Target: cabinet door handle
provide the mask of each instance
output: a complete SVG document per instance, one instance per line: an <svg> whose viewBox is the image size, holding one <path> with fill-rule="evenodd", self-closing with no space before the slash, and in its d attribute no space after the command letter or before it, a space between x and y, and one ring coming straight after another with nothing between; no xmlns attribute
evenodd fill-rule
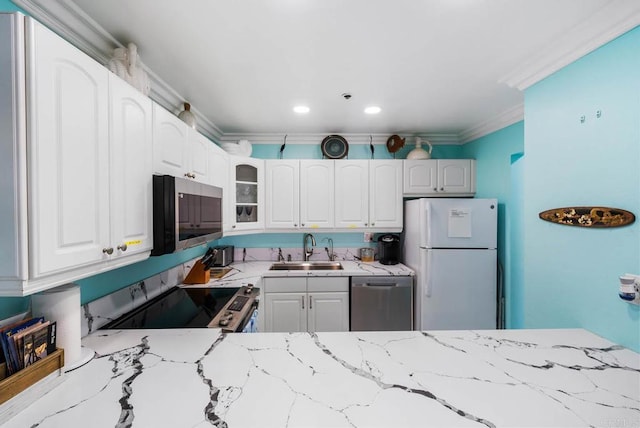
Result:
<svg viewBox="0 0 640 428"><path fill-rule="evenodd" d="M368 226L368 223L364 223L364 226Z"/></svg>
<svg viewBox="0 0 640 428"><path fill-rule="evenodd" d="M118 245L117 248L119 250L123 251L123 252L127 250L127 248L128 248L126 244L121 244L123 245Z"/></svg>
<svg viewBox="0 0 640 428"><path fill-rule="evenodd" d="M435 187L432 189L437 192L439 190Z"/></svg>
<svg viewBox="0 0 640 428"><path fill-rule="evenodd" d="M444 188L442 187L441 186L440 191L444 191Z"/></svg>
<svg viewBox="0 0 640 428"><path fill-rule="evenodd" d="M306 225L303 223L300 225L304 227Z"/></svg>
<svg viewBox="0 0 640 428"><path fill-rule="evenodd" d="M111 255L113 252L114 251L113 248L109 247L110 248L103 248L102 252L108 255Z"/></svg>
<svg viewBox="0 0 640 428"><path fill-rule="evenodd" d="M371 223L372 228L374 225L375 227L375 223Z"/></svg>
<svg viewBox="0 0 640 428"><path fill-rule="evenodd" d="M312 296L309 296L309 309L312 309Z"/></svg>
<svg viewBox="0 0 640 428"><path fill-rule="evenodd" d="M297 227L297 224L294 224L294 227Z"/></svg>
<svg viewBox="0 0 640 428"><path fill-rule="evenodd" d="M232 225L232 228L236 228L236 225Z"/></svg>
<svg viewBox="0 0 640 428"><path fill-rule="evenodd" d="M303 296L301 297L302 303L302 309L305 309L305 296Z"/></svg>

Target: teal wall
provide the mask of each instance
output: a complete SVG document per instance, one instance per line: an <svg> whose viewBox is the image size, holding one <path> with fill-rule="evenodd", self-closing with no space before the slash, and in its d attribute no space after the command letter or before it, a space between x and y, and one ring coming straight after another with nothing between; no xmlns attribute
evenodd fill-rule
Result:
<svg viewBox="0 0 640 428"><path fill-rule="evenodd" d="M0 12L9 12L20 11L24 13L25 13L23 10L10 1L8 0L0 0Z"/></svg>
<svg viewBox="0 0 640 428"><path fill-rule="evenodd" d="M524 149L524 125L522 121L466 144L462 148L462 157L476 159L476 179L477 187L476 198L498 198L498 257L503 273L503 281L506 298L506 327L514 327L511 319L511 298L513 294L511 272L513 260L510 246L511 240L508 226L510 218L510 212L512 193L511 165L513 156L521 153Z"/></svg>
<svg viewBox="0 0 640 428"><path fill-rule="evenodd" d="M596 230L557 225L539 220L538 213L551 208L586 205L599 205L623 208L640 216L640 26L636 28L531 87L525 91L524 232L524 328L581 327L640 352L640 307L626 303L617 297L619 275L626 273L640 274L640 221L628 227ZM595 117L598 110L602 112L602 118ZM584 114L586 120L582 124L580 119Z"/></svg>

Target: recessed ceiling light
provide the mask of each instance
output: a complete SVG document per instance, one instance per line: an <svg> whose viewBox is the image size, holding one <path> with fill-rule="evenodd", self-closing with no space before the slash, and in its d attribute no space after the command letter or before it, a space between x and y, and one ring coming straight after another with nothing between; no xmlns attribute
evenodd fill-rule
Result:
<svg viewBox="0 0 640 428"><path fill-rule="evenodd" d="M367 114L377 114L381 112L381 108L377 106L370 106L366 108L365 108L364 112Z"/></svg>
<svg viewBox="0 0 640 428"><path fill-rule="evenodd" d="M301 105L297 106L296 105L293 109L294 112L300 114L304 114L309 113L310 109L309 107Z"/></svg>

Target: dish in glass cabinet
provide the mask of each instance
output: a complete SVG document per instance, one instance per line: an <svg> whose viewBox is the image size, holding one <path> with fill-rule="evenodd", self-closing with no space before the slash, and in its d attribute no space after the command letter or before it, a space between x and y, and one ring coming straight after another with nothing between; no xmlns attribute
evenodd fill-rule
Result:
<svg viewBox="0 0 640 428"><path fill-rule="evenodd" d="M323 139L321 145L321 149L323 154L326 158L333 159L341 159L348 155L348 144L345 138L341 136L337 135L329 135Z"/></svg>

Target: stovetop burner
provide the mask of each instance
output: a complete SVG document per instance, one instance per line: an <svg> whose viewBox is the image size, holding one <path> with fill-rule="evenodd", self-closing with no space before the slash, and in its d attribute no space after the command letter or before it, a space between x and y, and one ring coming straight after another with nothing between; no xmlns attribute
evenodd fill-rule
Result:
<svg viewBox="0 0 640 428"><path fill-rule="evenodd" d="M238 288L184 288L176 287L158 296L136 309L105 325L102 329L159 329L216 327L227 331L231 328L239 328L257 305L256 298L259 294L259 290L251 286ZM220 314L234 310L237 316L228 318L230 322L226 326L219 323Z"/></svg>

